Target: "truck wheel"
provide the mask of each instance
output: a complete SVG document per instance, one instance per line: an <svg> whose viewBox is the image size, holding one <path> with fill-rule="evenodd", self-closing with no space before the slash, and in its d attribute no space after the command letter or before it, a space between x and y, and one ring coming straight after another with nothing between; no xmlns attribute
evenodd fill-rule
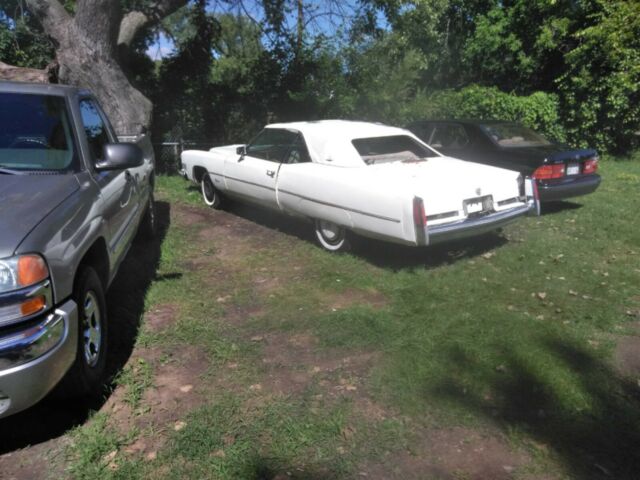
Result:
<svg viewBox="0 0 640 480"><path fill-rule="evenodd" d="M201 188L204 202L208 206L215 209L220 209L222 204L222 200L218 191L214 186L209 174L205 173L202 179L201 184Z"/></svg>
<svg viewBox="0 0 640 480"><path fill-rule="evenodd" d="M73 294L73 298L77 304L78 310L78 342L75 362L67 373L60 386L59 390L62 397L92 396L101 396L106 367L107 341L107 316L105 298L102 284L93 268L89 266L81 266L76 277Z"/></svg>
<svg viewBox="0 0 640 480"><path fill-rule="evenodd" d="M139 230L141 237L147 240L151 240L155 237L157 230L157 221L155 208L155 204L153 192L150 192L148 201L145 212L140 225Z"/></svg>
<svg viewBox="0 0 640 480"><path fill-rule="evenodd" d="M351 244L347 230L345 228L334 223L322 220L315 220L315 231L316 237L320 245L325 249L332 252L342 252L349 251L351 247Z"/></svg>

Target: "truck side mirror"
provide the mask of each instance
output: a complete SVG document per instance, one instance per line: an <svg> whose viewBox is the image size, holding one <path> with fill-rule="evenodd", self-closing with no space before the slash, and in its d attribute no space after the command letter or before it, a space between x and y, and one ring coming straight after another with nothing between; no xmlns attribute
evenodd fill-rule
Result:
<svg viewBox="0 0 640 480"><path fill-rule="evenodd" d="M238 147L237 146L236 153L239 155L243 157L244 156L247 154L246 147L247 146L243 145Z"/></svg>
<svg viewBox="0 0 640 480"><path fill-rule="evenodd" d="M144 155L141 149L136 144L123 142L125 143L112 143L104 145L102 159L95 164L95 170L100 171L125 170L125 169L138 167L144 164Z"/></svg>

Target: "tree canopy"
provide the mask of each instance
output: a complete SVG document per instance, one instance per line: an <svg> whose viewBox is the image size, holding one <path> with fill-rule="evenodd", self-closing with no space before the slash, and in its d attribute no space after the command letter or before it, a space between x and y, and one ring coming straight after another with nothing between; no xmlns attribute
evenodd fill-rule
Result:
<svg viewBox="0 0 640 480"><path fill-rule="evenodd" d="M56 58L69 61L70 55L61 50L65 38L40 14L44 4L63 6L63 12L84 28L81 32L91 38L101 33L87 31L111 15L112 44L118 51L112 58L129 83L153 103L153 134L157 139L181 137L211 142L242 141L269 121L336 117L382 121L401 125L416 118L469 116L517 119L571 144L624 152L638 147L640 132L640 0L351 0L342 2L335 0L122 0L115 10L105 9L102 0L6 0L0 7L0 61L18 66L42 69ZM161 38L172 50L156 60L144 52ZM70 75L70 81L83 80Z"/></svg>

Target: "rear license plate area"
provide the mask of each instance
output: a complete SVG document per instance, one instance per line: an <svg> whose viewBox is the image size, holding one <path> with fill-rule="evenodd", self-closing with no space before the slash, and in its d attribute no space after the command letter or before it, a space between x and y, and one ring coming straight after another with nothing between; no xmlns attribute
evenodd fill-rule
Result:
<svg viewBox="0 0 640 480"><path fill-rule="evenodd" d="M577 163L568 163L566 172L567 176L574 175L578 175L580 172L580 165Z"/></svg>
<svg viewBox="0 0 640 480"><path fill-rule="evenodd" d="M493 211L493 199L491 195L467 199L463 201L463 205L464 211L466 216L477 216L489 213L489 212Z"/></svg>

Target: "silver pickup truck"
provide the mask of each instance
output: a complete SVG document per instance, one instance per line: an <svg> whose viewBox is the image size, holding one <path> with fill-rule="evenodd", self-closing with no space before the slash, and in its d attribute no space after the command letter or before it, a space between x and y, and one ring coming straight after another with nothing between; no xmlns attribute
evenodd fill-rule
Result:
<svg viewBox="0 0 640 480"><path fill-rule="evenodd" d="M145 137L137 139L141 144L119 142L107 118L91 92L64 86L0 82L0 418L16 413L36 403L57 385L64 395L84 395L100 392L104 380L108 333L105 294L138 231L148 237L154 236L155 224L153 196L154 178L153 154L149 147L146 152L139 146L151 147Z"/></svg>

